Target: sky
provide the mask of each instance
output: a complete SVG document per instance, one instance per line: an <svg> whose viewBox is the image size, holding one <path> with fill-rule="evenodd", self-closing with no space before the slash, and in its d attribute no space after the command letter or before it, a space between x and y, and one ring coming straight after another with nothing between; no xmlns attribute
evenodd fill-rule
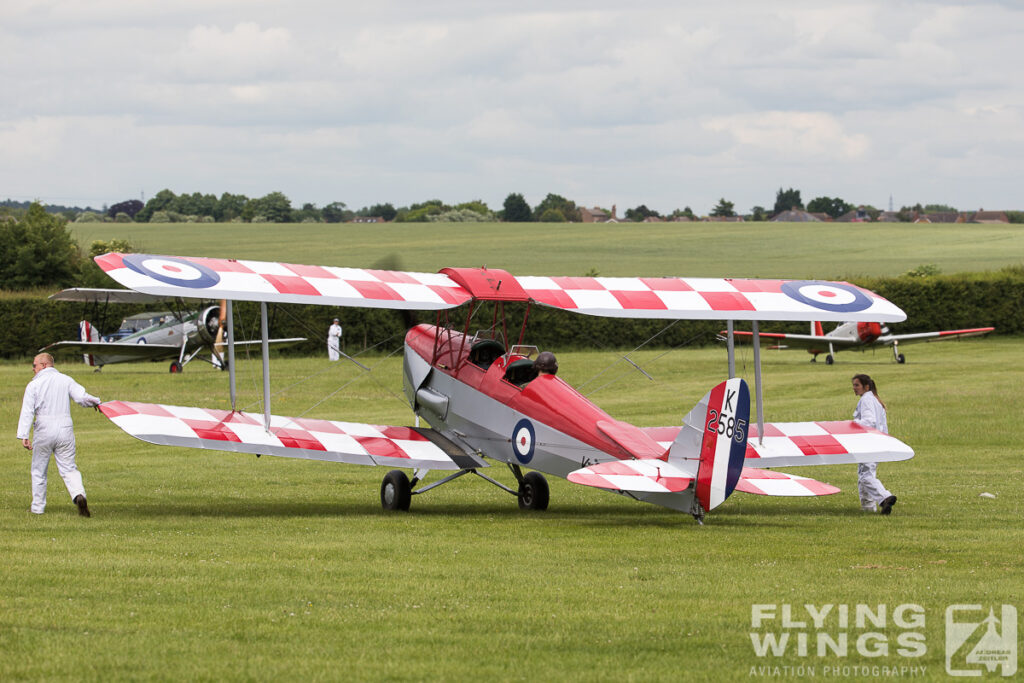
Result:
<svg viewBox="0 0 1024 683"><path fill-rule="evenodd" d="M944 203L964 211L1023 209L1024 119L1024 3L896 0L646 1L294 0L5 0L0 27L0 198L99 207L169 189L177 193L287 194L293 205L345 202L352 210L388 201L397 207L436 198L451 204L480 199L496 210L513 191L535 205L552 192L589 207L648 207L663 213L685 207L706 215L724 198L740 212L773 207L778 189L798 189L805 203L821 195L878 207Z"/></svg>

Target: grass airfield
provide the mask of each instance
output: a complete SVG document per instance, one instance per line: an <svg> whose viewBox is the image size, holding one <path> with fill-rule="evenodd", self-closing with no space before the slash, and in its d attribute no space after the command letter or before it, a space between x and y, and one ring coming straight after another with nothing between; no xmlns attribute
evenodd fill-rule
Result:
<svg viewBox="0 0 1024 683"><path fill-rule="evenodd" d="M1020 549L1024 544L1019 379L1024 343L1012 337L907 346L907 365L896 365L887 352L840 353L835 365L811 364L801 351L763 351L766 420L848 419L856 403L848 379L858 371L873 375L889 408L890 431L917 450L914 460L880 465L879 476L901 498L890 518L859 512L855 466L788 469L842 487L842 494L812 499L767 498L737 493L698 526L691 517L551 478L551 507L545 513L522 513L513 498L479 479L464 478L414 498L410 514L386 514L377 495L384 469L148 446L127 436L96 412L74 407L79 457L94 517L78 518L52 463L47 514L29 515L29 455L12 436L30 364L1 364L3 409L10 422L0 461L0 680L220 679L351 680L718 680L783 676L760 667L814 667L818 677L829 667L919 667L916 680L944 680L944 610L953 603L1024 605ZM560 374L617 418L643 426L675 424L726 371L723 347L634 353L653 382L605 352L559 353ZM361 358L374 369L369 376L348 363L329 365L325 359L280 359L272 365L274 413L399 424L412 420L401 396L400 357ZM98 375L80 364L59 365L104 400L121 399L227 408L227 376L197 362L173 377L164 363L111 366ZM829 636L849 635L848 655L802 656L791 646L782 656L756 656L750 633L815 630L750 624L754 604L791 605L796 616L805 604L889 607L883 627L824 624ZM892 611L907 602L923 607L923 655L900 657ZM239 408L260 411L259 363L239 362ZM852 644L867 632L880 632L889 652L870 657ZM740 347L737 371L752 381L752 350ZM512 475L495 465L488 473L509 484ZM346 388L317 406L314 402L348 382Z"/></svg>

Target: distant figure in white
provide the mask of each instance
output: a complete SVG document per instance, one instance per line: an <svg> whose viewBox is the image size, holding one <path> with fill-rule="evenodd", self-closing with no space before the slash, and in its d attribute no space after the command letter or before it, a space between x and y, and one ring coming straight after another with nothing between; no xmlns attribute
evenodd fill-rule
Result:
<svg viewBox="0 0 1024 683"><path fill-rule="evenodd" d="M886 410L884 404L879 398L874 380L866 374L857 374L852 379L853 392L860 398L853 416L854 421L865 427L876 429L888 435ZM884 515L890 515L893 506L897 501L897 497L887 490L876 475L877 463L858 463L858 486L862 509L868 512L877 511Z"/></svg>
<svg viewBox="0 0 1024 683"><path fill-rule="evenodd" d="M90 517L82 477L75 463L76 447L70 408L70 399L84 407L94 407L100 405L100 399L87 393L79 383L55 369L53 358L49 353L41 353L33 359L33 378L26 387L18 427L17 435L24 447L32 452L31 470L32 496L31 513L43 514L46 505L47 471L51 452L55 458L59 472L74 503L82 516ZM34 424L34 433L30 439Z"/></svg>
<svg viewBox="0 0 1024 683"><path fill-rule="evenodd" d="M327 340L327 345L330 361L338 361L340 358L340 343L342 335L342 328L338 318L334 318L333 322L329 329Z"/></svg>

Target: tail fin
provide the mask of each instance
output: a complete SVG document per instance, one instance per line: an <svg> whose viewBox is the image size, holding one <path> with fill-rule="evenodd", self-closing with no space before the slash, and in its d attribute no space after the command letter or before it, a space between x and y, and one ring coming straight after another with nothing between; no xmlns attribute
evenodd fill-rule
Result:
<svg viewBox="0 0 1024 683"><path fill-rule="evenodd" d="M686 417L682 428L669 450L668 462L698 460L695 499L705 511L710 511L725 501L734 490L742 472L745 456L749 419L750 397L746 382L738 377L719 384L706 394Z"/></svg>
<svg viewBox="0 0 1024 683"><path fill-rule="evenodd" d="M823 327L820 321L811 321L811 335L820 337L824 336Z"/></svg>
<svg viewBox="0 0 1024 683"><path fill-rule="evenodd" d="M80 323L80 341L87 342L96 342L100 341L100 336L98 330L92 326L90 322L83 319ZM95 360L92 354L83 354L83 361L90 366L95 366Z"/></svg>

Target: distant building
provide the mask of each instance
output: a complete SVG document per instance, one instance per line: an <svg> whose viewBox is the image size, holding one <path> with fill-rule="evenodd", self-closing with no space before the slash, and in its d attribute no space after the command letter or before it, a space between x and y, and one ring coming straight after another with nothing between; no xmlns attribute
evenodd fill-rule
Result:
<svg viewBox="0 0 1024 683"><path fill-rule="evenodd" d="M988 211L980 210L969 217L969 222L974 223L991 224L1010 223L1009 219L1005 211Z"/></svg>
<svg viewBox="0 0 1024 683"><path fill-rule="evenodd" d="M912 221L915 223L963 223L967 222L967 217L965 213L952 211L952 212L917 213Z"/></svg>
<svg viewBox="0 0 1024 683"><path fill-rule="evenodd" d="M383 223L388 222L382 217L376 216L372 217L358 216L349 221L352 223Z"/></svg>
<svg viewBox="0 0 1024 683"><path fill-rule="evenodd" d="M609 214L602 209L596 207L592 208L581 207L579 210L580 211L581 221L584 223L603 223L609 221Z"/></svg>
<svg viewBox="0 0 1024 683"><path fill-rule="evenodd" d="M864 206L860 206L849 211L834 219L837 222L870 222L870 215Z"/></svg>
<svg viewBox="0 0 1024 683"><path fill-rule="evenodd" d="M743 216L709 216L702 219L703 221L710 222L744 222Z"/></svg>
<svg viewBox="0 0 1024 683"><path fill-rule="evenodd" d="M781 212L769 219L772 222L821 222L821 219L810 213L804 210L795 207L790 210Z"/></svg>

